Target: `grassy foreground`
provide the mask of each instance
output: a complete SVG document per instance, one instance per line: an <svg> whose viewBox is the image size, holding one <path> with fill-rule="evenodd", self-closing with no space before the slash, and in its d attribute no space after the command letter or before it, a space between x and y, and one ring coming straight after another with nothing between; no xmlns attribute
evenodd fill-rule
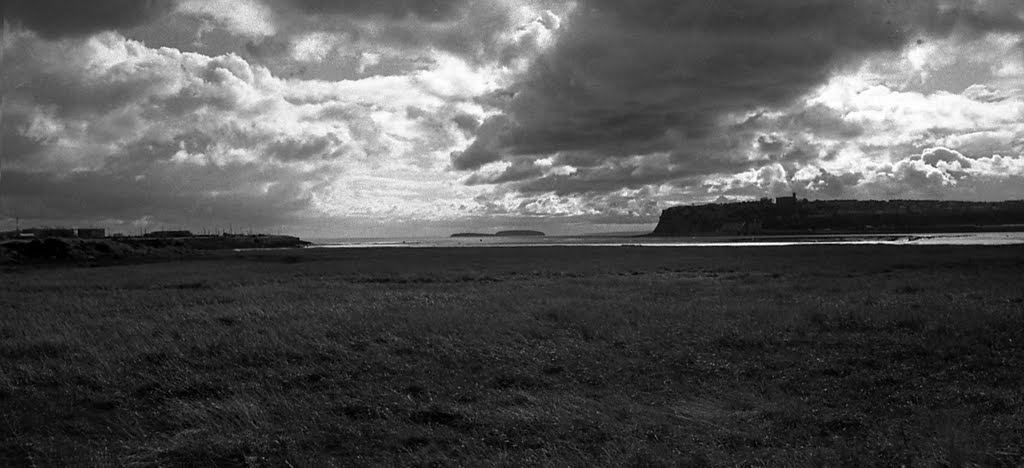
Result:
<svg viewBox="0 0 1024 468"><path fill-rule="evenodd" d="M774 248L551 248L316 250L221 254L188 261L96 267L18 267L0 272L0 465L223 466L497 465L588 466L1021 466L1024 454L1024 247L943 247L815 246Z"/></svg>

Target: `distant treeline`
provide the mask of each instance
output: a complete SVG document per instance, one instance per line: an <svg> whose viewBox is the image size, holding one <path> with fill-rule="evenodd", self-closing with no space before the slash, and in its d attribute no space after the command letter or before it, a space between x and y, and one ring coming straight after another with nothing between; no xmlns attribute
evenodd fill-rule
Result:
<svg viewBox="0 0 1024 468"><path fill-rule="evenodd" d="M938 232L1019 229L1024 228L1024 201L979 202L912 200L870 201L848 200L818 201L797 200L793 197L785 197L773 202L766 198L760 201L673 207L663 211L653 235L757 235L841 232L845 233Z"/></svg>

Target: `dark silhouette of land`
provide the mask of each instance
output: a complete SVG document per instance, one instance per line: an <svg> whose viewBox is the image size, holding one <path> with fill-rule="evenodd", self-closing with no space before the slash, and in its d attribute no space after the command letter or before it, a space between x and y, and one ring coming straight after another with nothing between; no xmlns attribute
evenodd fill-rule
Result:
<svg viewBox="0 0 1024 468"><path fill-rule="evenodd" d="M672 207L663 211L658 224L652 235L659 236L742 235L790 235L794 234L944 232L1013 231L1024 229L1024 201L980 202L912 200L868 201L852 200L811 201L794 196L747 202Z"/></svg>
<svg viewBox="0 0 1024 468"><path fill-rule="evenodd" d="M261 234L247 235L236 234L213 235L195 235L188 231L158 231L139 236L115 236L105 237L100 230L87 230L83 236L83 229L49 228L4 233L0 238L0 264L118 260L136 257L169 258L181 258L206 252L220 250L304 247L311 244L294 236Z"/></svg>
<svg viewBox="0 0 1024 468"><path fill-rule="evenodd" d="M505 231L500 231L494 234L478 233L474 233L470 232L466 233L460 233L452 234L451 237L541 237L545 236L545 233L539 231L525 230L507 230Z"/></svg>

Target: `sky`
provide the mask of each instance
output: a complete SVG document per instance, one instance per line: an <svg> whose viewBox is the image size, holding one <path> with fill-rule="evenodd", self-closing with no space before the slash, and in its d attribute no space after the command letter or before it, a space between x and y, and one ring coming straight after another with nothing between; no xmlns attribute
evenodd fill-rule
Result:
<svg viewBox="0 0 1024 468"><path fill-rule="evenodd" d="M936 199L993 201L1024 198L1024 3L1017 0L484 0L5 0L0 6L7 27L3 42L0 196L0 230L21 226L93 226L126 233L167 229L288 233L309 237L410 237L508 229L538 229L553 235L651 230L663 209L675 205L746 200L792 193L807 199Z"/></svg>

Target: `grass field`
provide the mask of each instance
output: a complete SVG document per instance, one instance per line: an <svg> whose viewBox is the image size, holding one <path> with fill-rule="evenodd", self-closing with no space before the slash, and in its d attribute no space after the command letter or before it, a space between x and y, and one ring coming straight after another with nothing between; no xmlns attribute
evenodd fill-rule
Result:
<svg viewBox="0 0 1024 468"><path fill-rule="evenodd" d="M22 266L0 272L0 465L223 466L500 466L1021 466L1024 455L1024 247L809 246L776 248L552 248L308 250L214 254L191 260L86 267Z"/></svg>

